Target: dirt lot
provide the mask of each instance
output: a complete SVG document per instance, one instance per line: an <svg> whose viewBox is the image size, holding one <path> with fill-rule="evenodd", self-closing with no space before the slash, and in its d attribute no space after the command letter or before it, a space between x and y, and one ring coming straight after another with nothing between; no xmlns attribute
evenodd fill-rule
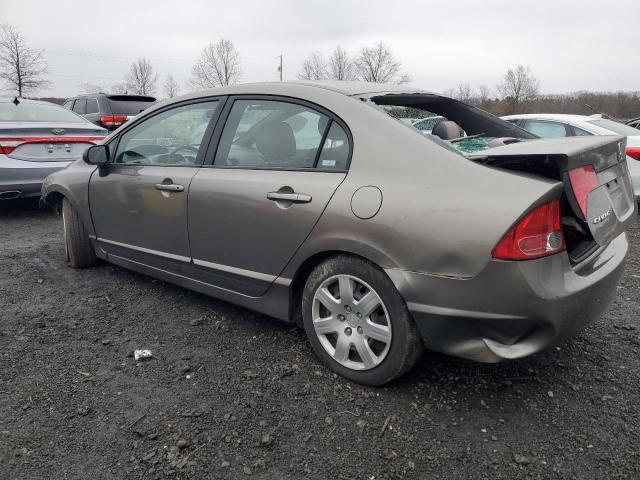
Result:
<svg viewBox="0 0 640 480"><path fill-rule="evenodd" d="M615 304L605 316L573 342L526 360L496 365L484 365L427 353L413 373L388 388L365 388L338 378L317 363L301 329L110 265L75 272L62 263L61 218L30 203L0 204L0 477L10 479L256 478L261 479L463 479L492 478L589 479L640 478L640 321L638 317L640 298L640 229L630 231L633 249ZM137 348L150 348L156 358L136 364L130 352Z"/></svg>

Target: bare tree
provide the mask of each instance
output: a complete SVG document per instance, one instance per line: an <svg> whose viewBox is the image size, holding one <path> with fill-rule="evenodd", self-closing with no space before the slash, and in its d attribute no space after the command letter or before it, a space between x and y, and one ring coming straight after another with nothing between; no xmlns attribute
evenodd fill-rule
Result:
<svg viewBox="0 0 640 480"><path fill-rule="evenodd" d="M473 92L471 87L469 83L466 83L458 85L455 92L454 97L455 98L465 103L470 103L473 97Z"/></svg>
<svg viewBox="0 0 640 480"><path fill-rule="evenodd" d="M106 91L106 90L103 86L92 84L87 82L79 85L78 86L79 90L81 94L92 94Z"/></svg>
<svg viewBox="0 0 640 480"><path fill-rule="evenodd" d="M447 97L454 98L455 98L456 94L456 92L454 88L448 88L442 92L442 95Z"/></svg>
<svg viewBox="0 0 640 480"><path fill-rule="evenodd" d="M177 82L172 74L167 74L163 86L164 92L167 98L172 98L178 95L179 90L179 86Z"/></svg>
<svg viewBox="0 0 640 480"><path fill-rule="evenodd" d="M375 45L370 47L363 47L355 61L355 67L356 77L362 81L383 83L387 82L404 83L410 81L410 77L405 74L400 74L401 62L397 60L388 47L384 43L380 42Z"/></svg>
<svg viewBox="0 0 640 480"><path fill-rule="evenodd" d="M126 94L128 93L127 84L123 82L118 82L120 83L113 84L110 88L111 93L116 94Z"/></svg>
<svg viewBox="0 0 640 480"><path fill-rule="evenodd" d="M125 79L126 85L129 92L140 95L153 95L156 90L156 86L158 75L154 72L150 61L145 58L141 58L131 64L130 70Z"/></svg>
<svg viewBox="0 0 640 480"><path fill-rule="evenodd" d="M498 91L509 104L510 113L518 113L521 104L535 100L539 93L539 81L532 73L530 66L519 65L514 69L509 69L505 75L502 83L497 86Z"/></svg>
<svg viewBox="0 0 640 480"><path fill-rule="evenodd" d="M355 66L353 61L349 57L346 51L339 45L334 50L329 58L329 77L334 80L355 80Z"/></svg>
<svg viewBox="0 0 640 480"><path fill-rule="evenodd" d="M197 88L213 88L238 83L241 77L240 58L239 53L235 48L232 42L226 39L222 39L215 43L211 43L203 50L193 66L191 84Z"/></svg>
<svg viewBox="0 0 640 480"><path fill-rule="evenodd" d="M490 88L485 85L480 85L479 89L478 90L478 99L480 106L483 106L487 104L490 98Z"/></svg>
<svg viewBox="0 0 640 480"><path fill-rule="evenodd" d="M47 65L43 51L29 48L21 32L14 25L4 24L0 26L0 78L7 86L11 90L21 97L25 94L43 88L47 88L51 83L43 78L47 71Z"/></svg>
<svg viewBox="0 0 640 480"><path fill-rule="evenodd" d="M327 63L325 60L323 55L319 52L313 52L308 58L303 61L302 70L298 75L299 80L323 80L328 78L327 70Z"/></svg>

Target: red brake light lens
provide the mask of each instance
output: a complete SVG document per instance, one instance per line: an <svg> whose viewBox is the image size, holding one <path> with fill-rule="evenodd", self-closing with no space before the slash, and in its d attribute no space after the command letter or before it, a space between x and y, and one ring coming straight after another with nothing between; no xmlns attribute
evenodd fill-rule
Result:
<svg viewBox="0 0 640 480"><path fill-rule="evenodd" d="M565 250L565 244L561 226L560 211L560 200L555 200L539 206L528 213L513 227L507 232L493 250L492 254L494 258L505 260L528 260L548 256Z"/></svg>
<svg viewBox="0 0 640 480"><path fill-rule="evenodd" d="M640 147L628 147L626 150L626 154L635 160L640 160Z"/></svg>
<svg viewBox="0 0 640 480"><path fill-rule="evenodd" d="M127 116L123 115L106 115L100 117L100 123L106 127L118 127L127 121Z"/></svg>
<svg viewBox="0 0 640 480"><path fill-rule="evenodd" d="M587 201L589 193L599 186L599 183L593 166L589 165L573 169L568 172L572 188L577 201L585 219L587 216Z"/></svg>

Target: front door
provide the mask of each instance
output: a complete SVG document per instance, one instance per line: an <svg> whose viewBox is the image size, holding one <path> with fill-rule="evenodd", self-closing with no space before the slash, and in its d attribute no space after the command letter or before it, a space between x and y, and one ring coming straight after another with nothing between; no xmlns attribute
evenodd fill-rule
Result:
<svg viewBox="0 0 640 480"><path fill-rule="evenodd" d="M108 254L172 271L180 271L189 267L190 259L187 225L187 198L190 182L200 167L203 154L219 102L215 100L175 106L143 119L121 134L112 153L112 162L101 171L96 171L91 178L89 188L89 203L99 246Z"/></svg>
<svg viewBox="0 0 640 480"><path fill-rule="evenodd" d="M257 99L246 99L239 97L233 102L220 138L213 165L205 166L193 178L189 195L189 236L195 274L199 280L250 296L260 296L268 289L312 230L334 192L345 177L348 166L350 146L345 130L330 114L303 103Z"/></svg>

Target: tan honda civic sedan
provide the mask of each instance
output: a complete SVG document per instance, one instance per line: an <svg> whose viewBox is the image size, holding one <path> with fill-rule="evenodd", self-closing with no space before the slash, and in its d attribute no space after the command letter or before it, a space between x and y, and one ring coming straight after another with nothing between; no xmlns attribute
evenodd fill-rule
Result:
<svg viewBox="0 0 640 480"><path fill-rule="evenodd" d="M517 126L453 99L409 87L350 82L244 84L190 94L154 105L84 153L84 158L45 179L42 193L45 202L62 206L67 261L71 267L89 267L100 259L303 326L318 357L334 371L357 382L379 386L409 371L425 348L487 363L527 356L581 330L612 302L628 248L624 230L637 213L625 158L625 138L613 136L540 140ZM412 125L437 116L427 134Z"/></svg>

